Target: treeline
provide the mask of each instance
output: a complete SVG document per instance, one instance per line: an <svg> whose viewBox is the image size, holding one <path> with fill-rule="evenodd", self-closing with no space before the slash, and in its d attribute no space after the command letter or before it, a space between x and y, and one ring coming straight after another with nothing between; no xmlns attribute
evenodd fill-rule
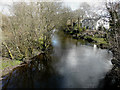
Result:
<svg viewBox="0 0 120 90"><path fill-rule="evenodd" d="M40 52L44 52L46 53L52 50L51 39L54 29L56 29L63 30L67 28L68 24L68 21L73 27L73 22L76 22L76 20L78 21L77 24L77 28L80 29L80 20L87 17L95 17L98 15L92 11L90 5L86 3L82 3L78 9L74 11L71 10L70 7L65 7L62 2L56 2L58 1L54 2L16 2L10 7L10 15L5 15L1 14L2 16L2 33L3 37L2 48L2 57L7 57L13 59L17 59L21 60L24 58L29 58L34 56L40 53Z"/></svg>
<svg viewBox="0 0 120 90"><path fill-rule="evenodd" d="M81 31L81 28L80 21L86 18L99 18L102 16L101 15L94 11L94 6L92 7L88 4L84 2L83 2L77 10L73 11L68 7L63 6L63 3L61 2L26 2L15 2L10 8L10 15L7 15L1 14L2 16L2 27L1 25L3 39L2 46L2 57L7 57L13 59L21 59L35 56L41 52L45 52L46 53L52 50L51 39L54 29L64 30L65 29L70 25L72 26L72 29L77 29ZM120 7L119 2L111 2L107 3L106 4L107 13L106 17L109 17L110 25L110 29L106 31L104 31L108 33L108 41L112 51L117 59L119 59L120 53L120 29L119 31L120 25L120 12ZM74 27L73 25L75 21L76 25Z"/></svg>
<svg viewBox="0 0 120 90"><path fill-rule="evenodd" d="M38 54L41 52L45 52L46 53L50 51L52 47L51 44L51 37L53 34L53 30L56 29L63 27L65 27L68 19L69 13L69 8L64 7L61 2L32 2L28 3L24 2L17 2L13 3L12 7L10 7L10 15L7 16L2 14L2 33L3 37L2 48L2 57L7 57L13 59L17 59L21 60L24 58L28 58Z"/></svg>
<svg viewBox="0 0 120 90"><path fill-rule="evenodd" d="M120 1L118 2L110 2L106 3L107 10L109 14L110 28L108 34L109 34L109 38L110 50L111 50L113 54L113 58L112 61L113 67L111 71L106 75L105 80L106 80L105 83L105 87L120 87Z"/></svg>
<svg viewBox="0 0 120 90"><path fill-rule="evenodd" d="M111 49L113 53L114 54L116 59L120 60L120 2L109 2L107 3L106 4L107 10L109 14L109 18L110 17L109 19L110 27L108 35L109 33L109 43L111 47Z"/></svg>

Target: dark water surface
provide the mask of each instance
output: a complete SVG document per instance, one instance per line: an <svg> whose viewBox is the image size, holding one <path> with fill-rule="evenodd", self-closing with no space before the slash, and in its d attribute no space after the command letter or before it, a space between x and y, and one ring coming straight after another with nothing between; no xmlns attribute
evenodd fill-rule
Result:
<svg viewBox="0 0 120 90"><path fill-rule="evenodd" d="M2 87L5 88L18 88L22 87L27 88L27 87L34 88L93 88L98 87L100 81L104 78L106 74L112 67L112 65L110 59L112 58L112 54L106 50L100 49L98 49L95 45L93 46L88 43L81 40L80 41L74 40L68 36L62 33L58 33L54 35L52 39L53 48L53 52L47 62L48 63L44 63L47 61L40 61L39 59L35 60L29 64L21 67L19 67L14 70L8 75L4 77L3 76Z"/></svg>

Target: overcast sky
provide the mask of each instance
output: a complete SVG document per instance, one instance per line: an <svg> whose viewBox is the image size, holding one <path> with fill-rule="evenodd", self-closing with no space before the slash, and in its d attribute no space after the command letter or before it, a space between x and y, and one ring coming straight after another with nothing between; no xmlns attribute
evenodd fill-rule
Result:
<svg viewBox="0 0 120 90"><path fill-rule="evenodd" d="M100 6L101 8L102 2L105 2L109 0L59 0L57 1L62 1L65 3L63 4L69 7L71 7L72 10L74 10L78 8L81 2L82 3L83 1L86 2L92 6L94 5L95 6ZM8 13L8 9L7 8L8 6L6 5L12 5L12 3L13 1L16 2L23 1L24 0L20 0L0 0L0 11L3 12L2 10L4 9L4 13ZM24 1L31 1L29 0L25 0ZM37 0L30 0L32 1L36 1ZM113 1L117 1L119 0L115 0ZM47 1L46 0L43 0L43 1ZM51 0L47 0L48 1L49 1Z"/></svg>

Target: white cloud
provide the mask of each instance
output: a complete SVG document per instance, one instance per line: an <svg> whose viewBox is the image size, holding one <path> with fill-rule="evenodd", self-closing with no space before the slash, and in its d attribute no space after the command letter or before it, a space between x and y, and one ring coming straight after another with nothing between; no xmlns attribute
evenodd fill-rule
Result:
<svg viewBox="0 0 120 90"><path fill-rule="evenodd" d="M80 8L79 7L82 2L86 2L90 5L96 7L99 5L100 5L100 8L102 3L100 2L105 2L107 0L63 0L63 2L64 2L66 6L70 6L72 9L73 10L78 9L76 8Z"/></svg>
<svg viewBox="0 0 120 90"><path fill-rule="evenodd" d="M105 1L107 0L62 0L65 2L100 2Z"/></svg>
<svg viewBox="0 0 120 90"><path fill-rule="evenodd" d="M60 1L64 2L64 5L69 6L67 7L71 7L72 10L74 10L78 8L79 8L80 3L82 2L86 2L90 4L92 6L96 6L100 5L101 8L101 3L99 2L105 2L109 0L1 0L0 3L0 11L4 10L3 9L7 9L8 8L7 5L12 5L12 2L14 2L27 1L25 2L33 1L31 2L40 1L58 1L62 2ZM118 0L111 0L114 1L120 1ZM6 10L5 10L5 12L9 12Z"/></svg>

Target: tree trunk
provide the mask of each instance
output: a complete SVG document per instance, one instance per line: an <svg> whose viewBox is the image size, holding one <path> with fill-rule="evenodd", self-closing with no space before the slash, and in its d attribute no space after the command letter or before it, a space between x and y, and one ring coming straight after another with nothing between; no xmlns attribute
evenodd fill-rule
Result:
<svg viewBox="0 0 120 90"><path fill-rule="evenodd" d="M78 16L78 30L80 26L79 24L80 20Z"/></svg>
<svg viewBox="0 0 120 90"><path fill-rule="evenodd" d="M14 58L10 50L5 42L1 43L5 46L8 51L9 55L13 61Z"/></svg>
<svg viewBox="0 0 120 90"><path fill-rule="evenodd" d="M73 22L71 18L71 27L73 27Z"/></svg>

